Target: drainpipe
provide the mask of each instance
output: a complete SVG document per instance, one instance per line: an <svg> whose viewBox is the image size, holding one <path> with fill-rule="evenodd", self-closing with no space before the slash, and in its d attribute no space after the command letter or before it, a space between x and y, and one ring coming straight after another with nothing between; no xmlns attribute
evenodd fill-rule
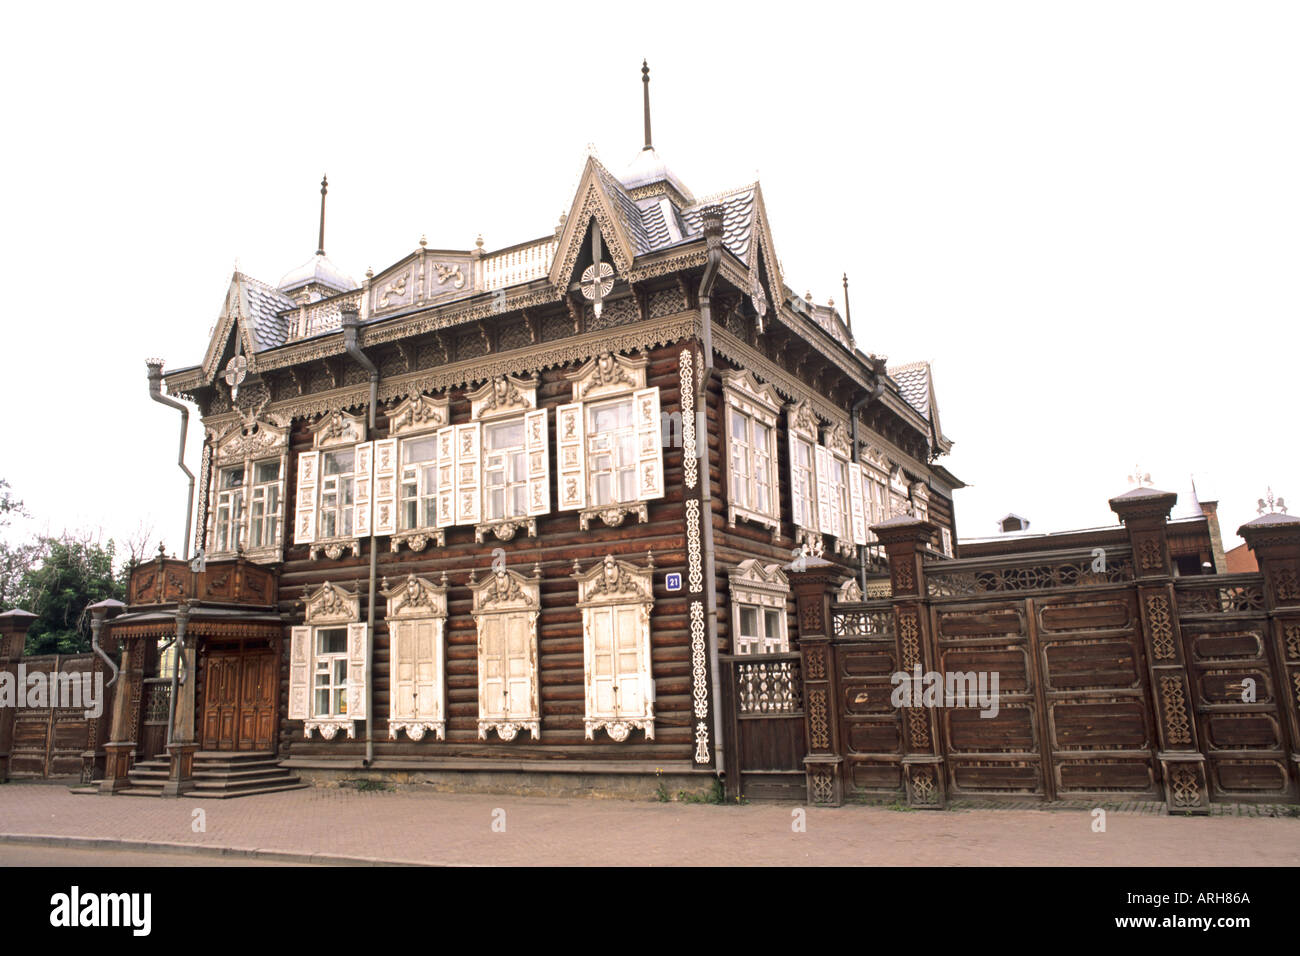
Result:
<svg viewBox="0 0 1300 956"><path fill-rule="evenodd" d="M369 396L368 433L373 437L376 421L377 392L379 381L379 370L358 345L359 317L355 308L343 311L342 322L345 349L351 357L369 373ZM369 572L367 618L366 663L368 677L373 674L375 612L377 567L377 553L373 517L370 523ZM366 722L365 738L366 750L363 766L369 768L374 759L373 680L367 678L365 692ZM373 487L371 498L373 504Z"/></svg>
<svg viewBox="0 0 1300 956"><path fill-rule="evenodd" d="M185 405L163 395L161 390L163 361L159 359L147 359L150 398L155 402L179 410L182 415L178 455L178 465L188 478L188 493L185 535L183 541L183 559L188 561L195 486L195 475L184 465L184 458L188 420L188 410Z"/></svg>
<svg viewBox="0 0 1300 956"><path fill-rule="evenodd" d="M858 453L858 415L860 411L878 398L883 392L883 385L880 381L880 374L883 370L878 360L872 360L872 367L875 378L875 385L870 391L862 394L853 404L850 411L851 435L853 455L856 459ZM867 585L867 546L861 546L859 550L859 559L860 587L865 600Z"/></svg>
<svg viewBox="0 0 1300 956"><path fill-rule="evenodd" d="M721 716L721 682L718 646L717 601L713 516L711 501L711 472L706 409L707 387L714 372L710 294L716 280L722 256L723 212L717 205L703 209L703 228L707 245L707 258L700 284L698 298L702 327L701 341L704 363L697 399L697 430L702 488L702 557L704 569L707 633L714 699L713 718L717 776L721 776L727 767Z"/></svg>

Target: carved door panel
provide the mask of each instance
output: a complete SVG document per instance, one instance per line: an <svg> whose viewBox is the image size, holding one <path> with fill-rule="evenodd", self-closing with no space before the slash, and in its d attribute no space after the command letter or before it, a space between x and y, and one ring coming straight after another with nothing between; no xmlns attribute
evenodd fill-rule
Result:
<svg viewBox="0 0 1300 956"><path fill-rule="evenodd" d="M268 652L246 653L240 659L239 720L238 750L270 750L272 742L276 672L274 655Z"/></svg>
<svg viewBox="0 0 1300 956"><path fill-rule="evenodd" d="M203 729L202 750L234 750L238 706L239 654L215 652L208 654L205 660L205 699L203 713Z"/></svg>

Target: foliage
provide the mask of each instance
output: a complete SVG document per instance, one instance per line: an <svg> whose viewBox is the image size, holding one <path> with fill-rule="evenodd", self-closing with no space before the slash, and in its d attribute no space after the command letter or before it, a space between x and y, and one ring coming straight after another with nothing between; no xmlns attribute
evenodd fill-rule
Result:
<svg viewBox="0 0 1300 956"><path fill-rule="evenodd" d="M708 791L690 792L683 790L679 791L677 796L678 802L689 803L701 803L715 805L719 805L726 802L725 794L722 782L719 778L715 778L711 787Z"/></svg>
<svg viewBox="0 0 1300 956"><path fill-rule="evenodd" d="M104 545L89 537L79 538L66 534L59 538L46 537L38 540L43 550L39 563L29 567L23 574L18 587L18 596L26 609L37 615L28 632L25 654L76 653L91 650L88 606L109 598L123 600L125 596L125 575L114 570L115 544L111 539Z"/></svg>

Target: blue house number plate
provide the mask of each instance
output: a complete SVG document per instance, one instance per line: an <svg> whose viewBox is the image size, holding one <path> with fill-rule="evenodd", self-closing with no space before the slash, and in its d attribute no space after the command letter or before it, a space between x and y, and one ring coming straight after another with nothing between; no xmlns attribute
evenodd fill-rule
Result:
<svg viewBox="0 0 1300 956"><path fill-rule="evenodd" d="M680 573L674 572L665 574L665 586L668 591L677 591L681 590L682 584L682 578Z"/></svg>

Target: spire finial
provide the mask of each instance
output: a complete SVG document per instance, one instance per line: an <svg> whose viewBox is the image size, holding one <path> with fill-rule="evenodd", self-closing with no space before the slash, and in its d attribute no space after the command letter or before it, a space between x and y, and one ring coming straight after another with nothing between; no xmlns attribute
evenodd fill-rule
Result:
<svg viewBox="0 0 1300 956"><path fill-rule="evenodd" d="M648 62L643 58L642 76L643 80L644 116L644 124L645 142L644 149L652 149L649 90L649 73Z"/></svg>
<svg viewBox="0 0 1300 956"><path fill-rule="evenodd" d="M853 332L849 299L847 274L846 271L843 275L844 300L845 306L845 321L851 342L854 337Z"/></svg>
<svg viewBox="0 0 1300 956"><path fill-rule="evenodd" d="M318 246L317 255L325 256L324 243L325 219L325 205L327 189L327 177L323 175L321 186L321 205Z"/></svg>

